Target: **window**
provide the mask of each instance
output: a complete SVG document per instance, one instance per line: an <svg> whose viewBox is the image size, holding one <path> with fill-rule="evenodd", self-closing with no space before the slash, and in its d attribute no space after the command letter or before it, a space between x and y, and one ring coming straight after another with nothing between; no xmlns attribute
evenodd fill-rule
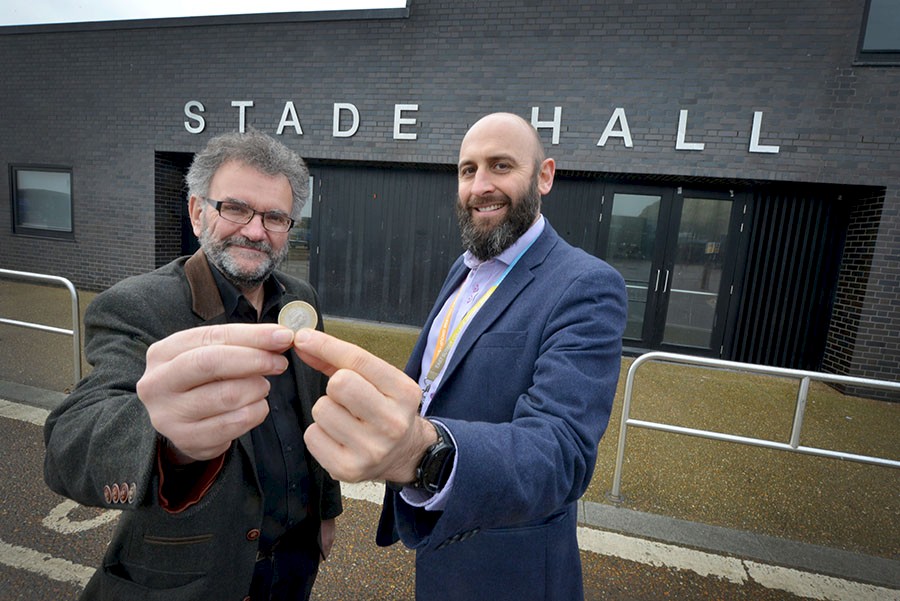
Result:
<svg viewBox="0 0 900 601"><path fill-rule="evenodd" d="M20 167L12 166L11 171L11 193L13 213L13 229L17 233L54 237L71 238L73 230L72 217L72 175L70 169L37 167Z"/></svg>
<svg viewBox="0 0 900 601"><path fill-rule="evenodd" d="M863 22L863 29L860 40L859 49L859 61L866 63L877 63L900 64L900 0L868 0Z"/></svg>

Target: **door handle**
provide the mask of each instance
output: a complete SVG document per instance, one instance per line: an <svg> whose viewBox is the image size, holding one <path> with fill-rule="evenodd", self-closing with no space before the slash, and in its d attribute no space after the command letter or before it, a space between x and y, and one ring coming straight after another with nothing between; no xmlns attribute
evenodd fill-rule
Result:
<svg viewBox="0 0 900 601"><path fill-rule="evenodd" d="M658 292L658 287L660 275L660 271L658 268L657 271L654 289L654 293Z"/></svg>
<svg viewBox="0 0 900 601"><path fill-rule="evenodd" d="M670 272L667 268L666 271L666 275L663 290L664 295L668 290L668 287Z"/></svg>

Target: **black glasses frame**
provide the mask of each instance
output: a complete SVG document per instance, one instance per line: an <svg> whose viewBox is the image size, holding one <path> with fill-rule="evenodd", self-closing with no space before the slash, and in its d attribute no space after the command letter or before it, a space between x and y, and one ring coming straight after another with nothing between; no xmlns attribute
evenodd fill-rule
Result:
<svg viewBox="0 0 900 601"><path fill-rule="evenodd" d="M257 211L246 205L232 201L221 201L206 197L202 197L204 201L214 208L221 218L232 223L243 225L250 223L256 215L262 216L262 224L265 230L275 233L286 233L291 230L297 221L280 212L271 212ZM242 210L250 212L248 217L245 221L236 220L227 216L222 213L222 209L224 205L228 205L238 207ZM289 220L289 226L285 229L272 228L267 223L269 219L277 219L281 219L285 218Z"/></svg>

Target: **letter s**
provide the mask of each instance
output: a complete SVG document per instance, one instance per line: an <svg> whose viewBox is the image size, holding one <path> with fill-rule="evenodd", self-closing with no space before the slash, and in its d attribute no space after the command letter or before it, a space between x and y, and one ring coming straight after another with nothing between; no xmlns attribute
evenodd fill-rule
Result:
<svg viewBox="0 0 900 601"><path fill-rule="evenodd" d="M187 118L192 121L196 121L196 125L192 125L188 120L184 121L185 128L189 133L198 134L202 132L205 128L205 120L201 114L205 109L201 102L192 100L186 103L184 107L184 113ZM195 109L197 112L191 112Z"/></svg>

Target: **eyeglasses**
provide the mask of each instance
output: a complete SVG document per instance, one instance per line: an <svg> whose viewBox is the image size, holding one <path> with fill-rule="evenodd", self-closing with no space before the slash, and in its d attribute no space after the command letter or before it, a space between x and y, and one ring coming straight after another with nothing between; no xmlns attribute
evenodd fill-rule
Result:
<svg viewBox="0 0 900 601"><path fill-rule="evenodd" d="M257 211L241 203L229 201L219 201L206 197L202 198L215 209L221 217L228 221L243 225L248 224L257 214L261 216L263 226L266 230L277 233L284 233L289 231L295 223L294 219L281 212L265 212Z"/></svg>

